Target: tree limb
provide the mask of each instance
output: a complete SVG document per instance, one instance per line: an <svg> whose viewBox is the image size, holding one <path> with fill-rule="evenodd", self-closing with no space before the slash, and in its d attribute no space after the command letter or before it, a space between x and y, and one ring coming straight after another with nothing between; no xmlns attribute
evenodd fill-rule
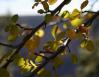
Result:
<svg viewBox="0 0 99 77"><path fill-rule="evenodd" d="M18 52L19 54L19 52L21 49L25 44L35 33L37 31L47 23L45 22L44 20L41 24L36 27L37 28L32 29L32 32L26 36L23 40L19 45L17 49L11 54L8 60L6 60L6 62L0 67L2 68L6 68L14 59L13 58ZM56 9L52 11L52 15L55 15L65 4L65 0L56 8Z"/></svg>

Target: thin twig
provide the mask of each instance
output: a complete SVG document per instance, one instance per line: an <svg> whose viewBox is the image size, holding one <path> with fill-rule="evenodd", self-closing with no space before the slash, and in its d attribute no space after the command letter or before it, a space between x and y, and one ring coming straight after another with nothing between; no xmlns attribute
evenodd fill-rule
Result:
<svg viewBox="0 0 99 77"><path fill-rule="evenodd" d="M2 68L7 68L7 67L14 59L13 58L18 52L19 54L19 52L25 44L35 33L37 31L47 23L45 22L44 20L41 24L36 27L37 28L32 29L31 33L26 36L20 44L18 48L14 51L15 52L11 54L9 58L1 67ZM58 11L65 5L65 0L54 10L53 9L52 15L55 15L57 12Z"/></svg>
<svg viewBox="0 0 99 77"><path fill-rule="evenodd" d="M0 45L12 48L16 48L18 47L13 45L7 44L5 44L0 42Z"/></svg>
<svg viewBox="0 0 99 77"><path fill-rule="evenodd" d="M15 25L25 30L33 30L33 28L27 28L20 25L21 24L17 24Z"/></svg>

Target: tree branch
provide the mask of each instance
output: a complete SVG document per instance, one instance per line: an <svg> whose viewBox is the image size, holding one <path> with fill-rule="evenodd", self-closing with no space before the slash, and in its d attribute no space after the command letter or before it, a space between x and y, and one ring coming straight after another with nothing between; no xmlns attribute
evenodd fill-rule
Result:
<svg viewBox="0 0 99 77"><path fill-rule="evenodd" d="M5 44L0 42L0 45L12 48L16 48L18 47L13 45L7 44Z"/></svg>
<svg viewBox="0 0 99 77"><path fill-rule="evenodd" d="M39 66L28 76L26 77L34 77L40 69L41 69L48 63L61 53L65 50L66 47L68 47L68 45L71 41L69 38L65 40L67 41L64 42L64 45L59 47L56 52L49 57L49 59L48 59L43 63ZM99 15L99 11L94 14L96 15L92 15L94 16L88 21L84 23L85 26L89 24L93 24L92 23L97 16ZM89 23L89 21L90 21L90 22Z"/></svg>
<svg viewBox="0 0 99 77"><path fill-rule="evenodd" d="M33 30L33 28L27 28L20 25L21 24L15 24L22 29L27 30Z"/></svg>
<svg viewBox="0 0 99 77"><path fill-rule="evenodd" d="M19 52L21 49L25 44L35 33L37 31L47 23L45 22L44 20L41 24L36 27L37 28L32 29L32 32L26 36L20 44L18 48L11 54L8 60L4 60L7 61L0 67L2 68L6 68L14 59L13 58L18 52L19 54ZM52 10L52 15L55 15L65 4L65 0L53 11Z"/></svg>

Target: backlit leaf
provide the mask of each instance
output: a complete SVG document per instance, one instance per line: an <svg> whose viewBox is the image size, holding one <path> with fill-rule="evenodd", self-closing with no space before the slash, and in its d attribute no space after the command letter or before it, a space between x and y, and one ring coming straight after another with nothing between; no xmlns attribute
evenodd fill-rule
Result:
<svg viewBox="0 0 99 77"><path fill-rule="evenodd" d="M78 58L76 54L71 54L71 60L73 64L77 64L78 60Z"/></svg>
<svg viewBox="0 0 99 77"><path fill-rule="evenodd" d="M56 33L58 29L58 26L56 25L55 24L51 30L51 33L54 38L56 37Z"/></svg>
<svg viewBox="0 0 99 77"><path fill-rule="evenodd" d="M39 29L35 34L36 36L40 37L40 38L44 36L44 34L45 34L43 29Z"/></svg>
<svg viewBox="0 0 99 77"><path fill-rule="evenodd" d="M83 20L79 18L76 18L71 21L72 26L76 27L80 26L83 22Z"/></svg>
<svg viewBox="0 0 99 77"><path fill-rule="evenodd" d="M81 4L81 7L80 5L81 10L87 6L89 2L90 1L86 0Z"/></svg>
<svg viewBox="0 0 99 77"><path fill-rule="evenodd" d="M68 11L64 11L61 16L61 17L66 18L67 18L71 15L70 14Z"/></svg>
<svg viewBox="0 0 99 77"><path fill-rule="evenodd" d="M43 57L41 56L37 56L35 60L36 63L41 63L43 61ZM41 53L41 55L42 55L42 54Z"/></svg>
<svg viewBox="0 0 99 77"><path fill-rule="evenodd" d="M48 0L49 5L52 5L56 3L58 1L56 0Z"/></svg>
<svg viewBox="0 0 99 77"><path fill-rule="evenodd" d="M39 45L40 41L40 37L36 36L34 36L34 37L30 39L26 42L25 47L28 48L29 51L34 51Z"/></svg>
<svg viewBox="0 0 99 77"><path fill-rule="evenodd" d="M80 15L80 11L78 9L74 9L71 15L69 16L73 19L79 16Z"/></svg>
<svg viewBox="0 0 99 77"><path fill-rule="evenodd" d="M69 37L71 39L75 39L76 37L76 32L75 31L71 29L67 29L66 33L67 37Z"/></svg>

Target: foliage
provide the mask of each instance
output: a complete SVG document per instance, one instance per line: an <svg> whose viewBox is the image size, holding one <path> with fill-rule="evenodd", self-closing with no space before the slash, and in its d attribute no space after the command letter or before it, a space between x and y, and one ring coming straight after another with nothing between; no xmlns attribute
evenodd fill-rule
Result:
<svg viewBox="0 0 99 77"><path fill-rule="evenodd" d="M36 74L40 77L51 77L52 72L43 67L50 61L52 62L52 67L55 71L57 69L64 64L62 57L67 55L63 53L65 52L67 52L70 54L70 58L73 64L77 64L78 62L78 56L70 51L69 47L69 43L73 40L80 38L81 43L80 46L85 49L89 51L93 51L95 47L93 42L89 37L89 32L91 28L88 27L89 22L85 23L85 18L87 14L89 14L90 13L84 14L82 13L84 8L88 5L88 0L86 0L80 5L81 10L75 9L70 13L68 10L63 11L61 15L59 14L64 5L70 4L71 0L64 0L54 11L50 10L50 6L55 4L58 1L56 0L35 0L34 4L33 4L32 8L36 8L40 3L43 7L44 8L41 8L37 11L38 13L43 15L44 13L44 21L39 25L35 28L27 28L22 26L17 22L19 18L19 16L17 15L12 16L9 23L5 28L5 32L8 33L7 41L11 43L15 42L18 38L23 37L23 39L21 43L13 48L16 48L11 50L15 51L8 55L7 61L5 58L4 60L6 61L2 67L1 66L0 72L0 76L1 74L2 70L6 73L8 74L8 72L4 69L2 69L3 68L5 68L13 61L14 64L18 66L23 73L28 72L32 72L32 73L29 77ZM45 32L45 28L47 28L47 25L51 23L53 23L50 32L53 38L53 40L50 40L46 42L43 46L43 50L42 51L38 50L39 51L35 50L39 47L41 40L44 36ZM27 49L28 53L27 56L29 57L25 58L19 55L17 55L21 49L22 48L23 48ZM57 24L57 20L59 23L63 23L62 30L61 27ZM11 45L1 44L12 48L13 46ZM90 19L95 15L91 15L93 16L86 19L93 21ZM56 73L55 76L58 77L60 76ZM67 48L69 51L69 52L64 50ZM60 55L62 52L63 54L64 55ZM10 76L8 75L4 77L6 77ZM26 34L23 34L24 33ZM79 36L80 35L82 36ZM5 76L2 76L3 77Z"/></svg>

